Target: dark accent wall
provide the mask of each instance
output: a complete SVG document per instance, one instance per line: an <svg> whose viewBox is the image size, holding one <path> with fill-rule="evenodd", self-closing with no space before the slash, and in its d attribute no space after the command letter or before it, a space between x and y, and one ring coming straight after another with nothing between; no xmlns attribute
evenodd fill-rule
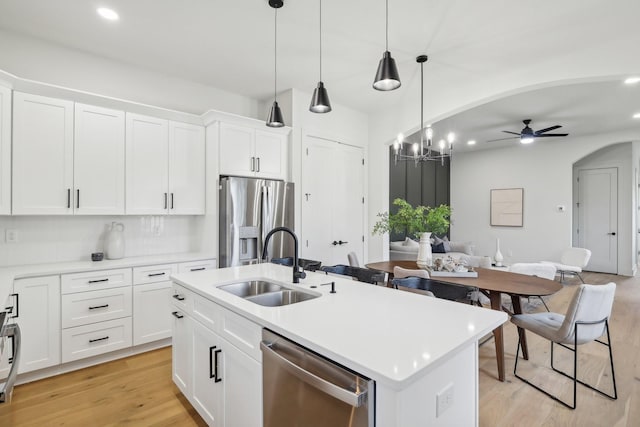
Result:
<svg viewBox="0 0 640 427"><path fill-rule="evenodd" d="M391 204L397 198L405 198L412 206L420 205L433 207L442 204L450 204L450 169L449 158L444 159L444 165L439 161L419 162L416 168L414 161L399 161L394 165L394 152L393 147L389 147L390 152L389 179L389 206L392 212L396 212L396 207ZM405 234L391 233L390 241L404 240Z"/></svg>

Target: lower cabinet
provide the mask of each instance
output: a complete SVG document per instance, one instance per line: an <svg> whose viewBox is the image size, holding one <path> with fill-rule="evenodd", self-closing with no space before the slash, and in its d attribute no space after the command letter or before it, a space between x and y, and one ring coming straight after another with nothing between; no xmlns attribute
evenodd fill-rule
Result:
<svg viewBox="0 0 640 427"><path fill-rule="evenodd" d="M172 329L173 333L172 342L172 379L176 385L184 395L188 397L192 395L192 356L193 328L192 326L193 320L182 312L174 309L172 313Z"/></svg>
<svg viewBox="0 0 640 427"><path fill-rule="evenodd" d="M133 326L133 345L138 345L166 338L171 337L171 319L168 313L172 284L170 281L139 285L133 285L133 310L135 314Z"/></svg>

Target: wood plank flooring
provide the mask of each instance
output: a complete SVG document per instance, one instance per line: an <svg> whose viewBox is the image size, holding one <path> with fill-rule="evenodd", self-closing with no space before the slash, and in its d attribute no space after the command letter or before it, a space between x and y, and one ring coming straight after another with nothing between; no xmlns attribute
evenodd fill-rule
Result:
<svg viewBox="0 0 640 427"><path fill-rule="evenodd" d="M16 387L11 405L0 405L0 426L20 427L25 426L200 426L206 425L171 381L171 348L166 348ZM507 370L506 383L497 382L494 346L491 340L480 348L480 426L640 426L640 279L592 273L587 273L583 276L588 283L601 284L614 280L618 285L610 327L612 338L619 397L617 401L612 401L578 385L578 408L574 411L567 409L515 378L512 373L517 341L516 327L509 323L505 325L505 355ZM566 390L570 394L571 385L555 376L547 375L549 344L528 333L531 361L523 366L522 372L556 391ZM597 382L600 387L611 387L605 348L597 344L583 345L587 358L580 358L579 372L589 381ZM563 313L576 288L577 279L570 279L565 287L550 299L550 310ZM561 361L571 360L569 354L559 353Z"/></svg>

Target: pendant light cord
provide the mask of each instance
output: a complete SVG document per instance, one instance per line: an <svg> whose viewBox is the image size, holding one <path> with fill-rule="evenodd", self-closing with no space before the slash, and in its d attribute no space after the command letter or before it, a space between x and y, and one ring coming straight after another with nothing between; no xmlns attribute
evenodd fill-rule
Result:
<svg viewBox="0 0 640 427"><path fill-rule="evenodd" d="M385 43L386 49L384 50L388 51L388 0L386 0L386 24L385 39Z"/></svg>
<svg viewBox="0 0 640 427"><path fill-rule="evenodd" d="M274 102L277 101L277 12L278 8L274 8L275 13L274 14Z"/></svg>
<svg viewBox="0 0 640 427"><path fill-rule="evenodd" d="M322 0L319 0L319 17L320 15L319 22L319 48L320 52L319 57L319 71L320 83L322 80Z"/></svg>

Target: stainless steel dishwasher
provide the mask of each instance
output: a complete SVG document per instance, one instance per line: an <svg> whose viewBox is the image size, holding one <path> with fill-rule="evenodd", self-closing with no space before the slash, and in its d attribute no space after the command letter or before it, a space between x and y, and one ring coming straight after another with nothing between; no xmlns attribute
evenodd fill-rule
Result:
<svg viewBox="0 0 640 427"><path fill-rule="evenodd" d="M271 331L263 329L261 348L263 355L263 413L264 427L375 427L374 413L375 391L374 381L353 372Z"/></svg>

